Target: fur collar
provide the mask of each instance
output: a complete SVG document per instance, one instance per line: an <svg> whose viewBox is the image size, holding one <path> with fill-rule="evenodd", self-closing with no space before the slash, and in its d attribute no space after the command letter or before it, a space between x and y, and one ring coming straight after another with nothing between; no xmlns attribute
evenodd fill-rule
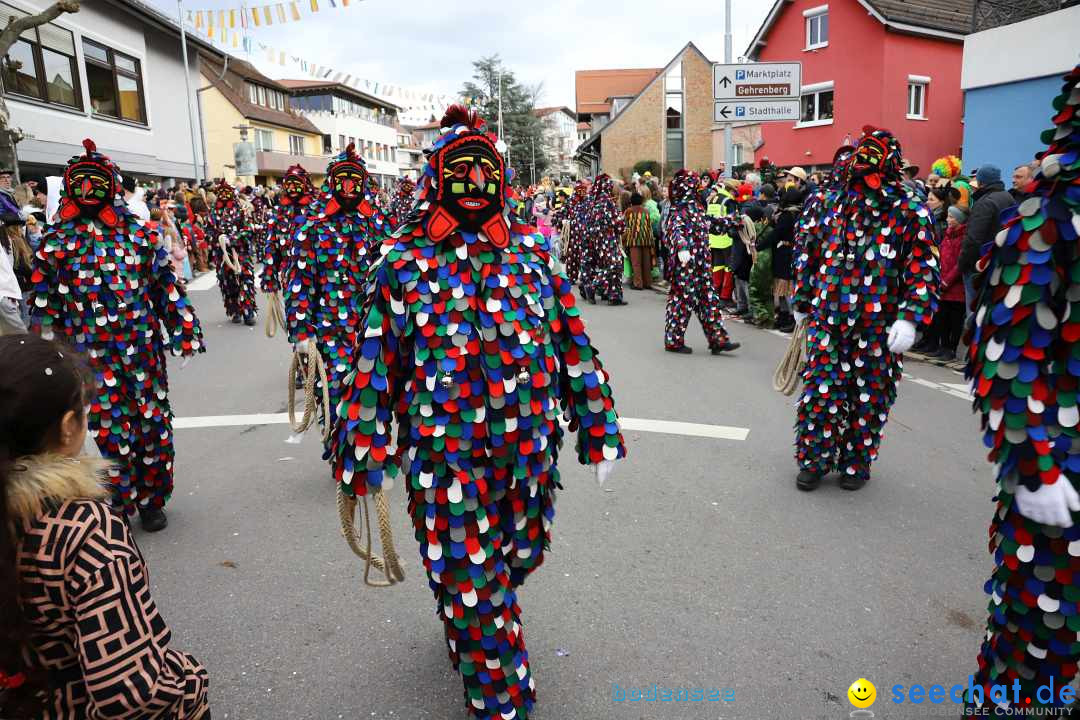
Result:
<svg viewBox="0 0 1080 720"><path fill-rule="evenodd" d="M45 503L50 500L61 502L79 499L100 499L108 497L109 492L101 479L109 465L105 460L88 457L71 458L46 453L17 459L14 463L8 481L7 498L9 515L13 523L24 522L35 518L45 511Z"/></svg>

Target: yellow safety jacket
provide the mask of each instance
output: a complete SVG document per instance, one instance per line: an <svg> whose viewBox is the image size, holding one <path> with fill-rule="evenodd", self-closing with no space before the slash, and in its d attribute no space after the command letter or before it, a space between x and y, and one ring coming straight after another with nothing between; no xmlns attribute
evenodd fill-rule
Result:
<svg viewBox="0 0 1080 720"><path fill-rule="evenodd" d="M706 214L710 217L727 217L735 206L735 199L726 188L721 187L714 201L709 203L706 209ZM728 249L733 245L733 238L726 234L719 235L709 234L709 248L721 250ZM726 265L717 265L712 267L714 271L728 269Z"/></svg>

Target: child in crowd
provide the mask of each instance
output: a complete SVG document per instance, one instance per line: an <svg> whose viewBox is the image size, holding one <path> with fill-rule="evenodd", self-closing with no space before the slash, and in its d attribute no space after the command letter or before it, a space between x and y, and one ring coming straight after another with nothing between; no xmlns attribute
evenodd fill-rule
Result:
<svg viewBox="0 0 1080 720"><path fill-rule="evenodd" d="M958 263L960 253L966 233L967 211L955 205L948 208L946 221L947 225L940 249L941 277L942 278L939 305L931 333L932 339L925 352L940 359L950 361L956 359L957 348L962 332L965 315L963 282Z"/></svg>

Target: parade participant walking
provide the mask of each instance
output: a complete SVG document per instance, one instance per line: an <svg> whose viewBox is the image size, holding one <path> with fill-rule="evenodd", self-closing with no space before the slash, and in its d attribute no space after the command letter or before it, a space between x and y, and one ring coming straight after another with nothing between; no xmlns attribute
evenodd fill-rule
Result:
<svg viewBox="0 0 1080 720"><path fill-rule="evenodd" d="M242 321L249 326L254 326L256 313L254 266L257 249L250 225L250 220L242 210L234 188L222 179L214 188L215 200L214 207L211 211L211 259L216 271L219 289L222 295L226 313L236 325Z"/></svg>
<svg viewBox="0 0 1080 720"><path fill-rule="evenodd" d="M170 633L152 599L147 571L124 516L107 502L109 492L102 484L106 462L81 456L86 430L85 404L97 402L93 382L68 347L26 334L0 338L0 559L0 718L150 718L184 720L208 718L206 670L190 655L169 647Z"/></svg>
<svg viewBox="0 0 1080 720"><path fill-rule="evenodd" d="M611 178L604 173L595 179L585 206L584 215L585 223L581 256L579 283L580 294L592 304L601 299L613 306L625 305L622 288L623 256L620 238L625 228L623 219L614 198L614 188Z"/></svg>
<svg viewBox="0 0 1080 720"><path fill-rule="evenodd" d="M712 265L708 234L728 228L724 218L710 219L705 213L705 208L698 190L699 180L697 174L681 169L674 175L669 187L669 200L671 205L663 232L672 258L669 271L670 287L666 310L665 329L665 349L670 352L688 354L693 350L685 344L685 332L692 314L696 314L706 335L710 351L715 355L737 349L741 343L731 342L723 323L719 299L712 277Z"/></svg>
<svg viewBox="0 0 1080 720"><path fill-rule="evenodd" d="M113 462L109 474L115 502L131 515L137 508L147 531L162 530L167 524L163 509L173 490L173 444L165 349L185 358L205 351L201 328L183 288L178 286L169 257L153 231L144 227L120 199L119 169L88 140L84 140L85 154L71 158L63 176L63 194L56 223L47 229L35 258L31 310L32 328L47 339L59 338L86 355L96 378L96 394L90 404L89 429L103 456ZM169 331L163 338L161 325Z"/></svg>
<svg viewBox="0 0 1080 720"><path fill-rule="evenodd" d="M573 193L553 215L553 223L561 230L562 255L567 278L574 284L579 282L585 230L587 224L588 196L589 186L586 181L580 181L575 185Z"/></svg>
<svg viewBox="0 0 1080 720"><path fill-rule="evenodd" d="M376 207L376 198L369 185L365 163L355 152L355 146L350 143L343 152L329 162L324 191L317 204L297 225L292 258L288 265L284 291L285 317L290 342L301 345L312 339L325 365L328 379L329 406L325 408L327 428L332 428L344 376L351 368L352 351L360 321L368 269L390 229L385 217Z"/></svg>
<svg viewBox="0 0 1080 720"><path fill-rule="evenodd" d="M624 225L623 244L631 264L631 286L636 290L651 289L653 260L652 254L654 241L649 213L643 206L642 194L636 192L631 195L630 204L624 214Z"/></svg>
<svg viewBox="0 0 1080 720"><path fill-rule="evenodd" d="M397 182L394 194L390 200L386 215L391 227L395 228L404 223L413 206L416 183L408 177L402 177Z"/></svg>
<svg viewBox="0 0 1080 720"><path fill-rule="evenodd" d="M936 307L939 277L930 212L918 194L902 185L900 144L889 131L866 126L855 153L847 161L843 182L835 185L800 226L804 236L796 239L800 252L796 260L795 322L807 324L807 356L796 426L796 459L800 470L796 484L800 490L815 490L823 476L835 469L842 473L841 487L854 491L867 483L901 374L902 356L914 343L916 324L929 325Z"/></svg>
<svg viewBox="0 0 1080 720"><path fill-rule="evenodd" d="M312 207L315 200L316 191L306 170L301 165L292 165L287 171L282 180L282 188L272 212L267 222L267 230L263 256L263 267L260 277L260 287L263 292L272 295L281 292L293 243L293 237L297 226L302 223L304 214Z"/></svg>
<svg viewBox="0 0 1080 720"><path fill-rule="evenodd" d="M1044 693L1045 686L1071 690L1080 658L1077 640L1076 549L1080 536L1080 447L1076 440L1080 427L1077 404L1078 352L1077 256L1080 203L1076 190L1080 182L1080 69L1078 65L1066 77L1062 92L1053 102L1055 127L1041 135L1048 148L1037 156L1042 162L1034 180L1025 187L1030 197L1002 214L1003 230L975 263L986 279L975 312L975 328L969 349L967 377L971 380L986 446L997 477L996 509L990 527L990 548L996 567L984 590L991 596L988 620L973 684L980 697L966 700L991 711L996 703L990 692L993 685L1018 687L1021 706L1007 709L1035 714L1043 707L1063 708L1066 694Z"/></svg>
<svg viewBox="0 0 1080 720"><path fill-rule="evenodd" d="M548 545L559 476L555 458L564 432L559 422L560 405L578 431L578 460L594 465L601 481L625 452L606 374L587 337L569 283L550 259L542 237L508 221L506 168L495 141L474 111L457 105L448 109L422 175L418 212L388 243L372 272L372 289L334 439L335 472L341 491L351 496L382 493L387 478L401 471L410 494L409 508L453 665L461 673L468 713L484 720L525 720L536 697L521 626L517 589L542 562ZM398 425L396 450L391 453L391 425Z"/></svg>

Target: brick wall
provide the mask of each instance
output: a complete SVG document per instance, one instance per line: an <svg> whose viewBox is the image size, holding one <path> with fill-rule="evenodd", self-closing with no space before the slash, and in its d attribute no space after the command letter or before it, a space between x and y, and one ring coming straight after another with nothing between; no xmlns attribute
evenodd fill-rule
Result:
<svg viewBox="0 0 1080 720"><path fill-rule="evenodd" d="M685 119L685 164L687 168L696 171L711 167L713 163L713 108L712 65L699 54L688 48L683 54L684 97Z"/></svg>
<svg viewBox="0 0 1080 720"><path fill-rule="evenodd" d="M601 170L615 178L628 179L636 162L643 160L654 160L662 164L663 121L663 81L658 80L644 90L638 99L621 112L610 128L606 129L602 138L601 157Z"/></svg>

